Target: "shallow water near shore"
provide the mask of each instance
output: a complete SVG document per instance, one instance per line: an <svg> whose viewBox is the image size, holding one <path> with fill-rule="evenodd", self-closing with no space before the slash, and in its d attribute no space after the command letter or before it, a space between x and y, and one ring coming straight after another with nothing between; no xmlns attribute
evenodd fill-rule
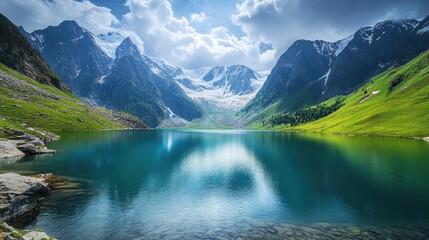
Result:
<svg viewBox="0 0 429 240"><path fill-rule="evenodd" d="M99 239L178 238L222 237L231 238L283 238L288 236L298 238L354 238L358 237L395 238L425 238L429 221L429 143L413 140L254 131L199 131L177 130L151 130L147 131L129 131L62 133L60 141L49 143L47 147L57 150L55 155L25 157L16 162L0 162L0 172L12 171L27 174L52 172L57 175L65 176L78 183L76 188L55 192L43 201L39 215L33 220L18 224L26 228L40 228L60 239Z"/></svg>

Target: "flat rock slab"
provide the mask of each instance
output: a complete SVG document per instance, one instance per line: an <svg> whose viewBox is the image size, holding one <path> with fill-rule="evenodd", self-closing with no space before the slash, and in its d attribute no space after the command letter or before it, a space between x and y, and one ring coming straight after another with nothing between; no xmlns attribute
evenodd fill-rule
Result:
<svg viewBox="0 0 429 240"><path fill-rule="evenodd" d="M45 196L51 191L43 179L31 177L27 177L14 173L6 173L4 174L0 174L0 222L13 220L31 211L35 210L38 206L39 200Z"/></svg>
<svg viewBox="0 0 429 240"><path fill-rule="evenodd" d="M0 141L0 159L4 159L19 158L25 155L24 153L17 148L15 143L13 141L3 140L4 141Z"/></svg>

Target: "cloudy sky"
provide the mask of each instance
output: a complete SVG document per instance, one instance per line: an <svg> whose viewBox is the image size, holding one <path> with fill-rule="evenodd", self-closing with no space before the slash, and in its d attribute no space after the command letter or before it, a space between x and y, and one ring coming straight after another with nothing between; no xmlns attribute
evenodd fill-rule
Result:
<svg viewBox="0 0 429 240"><path fill-rule="evenodd" d="M346 0L0 0L0 12L7 16L17 25L22 25L28 31L47 27L49 25L57 25L64 20L72 20L96 34L117 31L124 35L131 36L145 54L165 59L170 62L188 68L194 68L217 65L245 64L257 70L270 70L281 54L297 39L319 39L334 41L347 37L361 27L369 26L386 19L421 18L429 14L429 0L360 0L356 1Z"/></svg>

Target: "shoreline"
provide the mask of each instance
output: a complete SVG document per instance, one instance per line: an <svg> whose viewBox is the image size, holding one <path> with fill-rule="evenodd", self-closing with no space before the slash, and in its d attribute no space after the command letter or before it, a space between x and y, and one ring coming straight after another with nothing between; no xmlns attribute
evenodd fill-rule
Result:
<svg viewBox="0 0 429 240"><path fill-rule="evenodd" d="M273 128L272 131L276 131L294 133L309 133L313 134L330 135L338 136L357 137L362 137L383 138L403 139L414 140L420 141L429 142L429 136L425 137L421 137L401 136L386 135L372 134L367 134L347 133L327 132L318 131L304 130L300 130L289 128ZM256 129L259 130L271 130L267 128L268 129Z"/></svg>
<svg viewBox="0 0 429 240"><path fill-rule="evenodd" d="M56 136L55 139L43 139L27 133L23 133L18 135L9 137L6 139L0 141L0 160L4 160L19 159L27 155L46 154L53 154L57 152L47 148L45 144L50 141L54 141L59 140L59 136Z"/></svg>

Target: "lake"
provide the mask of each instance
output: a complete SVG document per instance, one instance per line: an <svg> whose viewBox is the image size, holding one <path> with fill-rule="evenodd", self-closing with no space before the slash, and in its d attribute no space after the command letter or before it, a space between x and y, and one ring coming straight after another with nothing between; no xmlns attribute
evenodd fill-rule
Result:
<svg viewBox="0 0 429 240"><path fill-rule="evenodd" d="M48 144L49 148L57 150L57 154L44 156L27 156L15 162L0 162L0 172L12 171L25 174L44 173L48 172L67 177L78 185L72 189L55 191L42 202L39 214L32 219L15 224L21 227L45 229L49 235L62 239L106 239L165 238L192 238L224 236L233 237L248 234L279 234L281 227L319 226L323 229L344 226L357 229L379 229L388 231L417 232L422 238L429 221L429 143L414 140L305 134L263 131L150 130L146 131L126 131L61 133L62 140ZM253 233L253 229L262 229L260 233Z"/></svg>

